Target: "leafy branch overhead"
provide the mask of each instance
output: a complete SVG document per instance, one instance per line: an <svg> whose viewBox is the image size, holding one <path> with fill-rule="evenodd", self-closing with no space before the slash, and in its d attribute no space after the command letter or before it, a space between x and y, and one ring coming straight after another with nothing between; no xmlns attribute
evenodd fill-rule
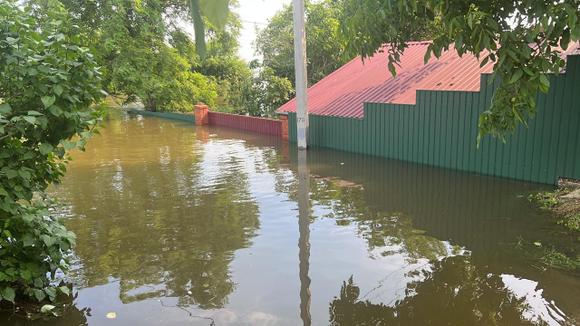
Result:
<svg viewBox="0 0 580 326"><path fill-rule="evenodd" d="M418 27L430 26L432 42L425 55L426 63L432 56L439 57L444 50L455 49L460 55L471 53L479 59L482 65L493 63L494 76L501 80L500 86L496 89L490 106L479 118L479 138L487 134L503 139L535 114L537 92L548 92L550 84L549 73L559 73L565 64L562 53L571 43L580 40L580 0L550 1L525 0L517 1L499 1L387 0L345 0L341 29L350 50L369 57L386 43L389 56L388 68L394 76L397 66L409 40L415 40Z"/></svg>
<svg viewBox="0 0 580 326"><path fill-rule="evenodd" d="M205 28L204 16L214 27L220 29L224 28L227 22L229 13L229 0L190 0L190 10L191 16L194 26L196 49L197 54L202 58L206 56Z"/></svg>

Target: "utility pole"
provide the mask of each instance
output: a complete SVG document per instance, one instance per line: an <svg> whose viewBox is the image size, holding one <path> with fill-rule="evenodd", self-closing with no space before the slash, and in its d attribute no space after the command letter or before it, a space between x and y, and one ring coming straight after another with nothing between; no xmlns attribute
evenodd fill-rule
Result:
<svg viewBox="0 0 580 326"><path fill-rule="evenodd" d="M297 144L299 150L305 150L308 146L308 132L309 124L307 104L307 74L305 30L305 9L304 0L293 0L294 43L294 49L296 93L297 133Z"/></svg>

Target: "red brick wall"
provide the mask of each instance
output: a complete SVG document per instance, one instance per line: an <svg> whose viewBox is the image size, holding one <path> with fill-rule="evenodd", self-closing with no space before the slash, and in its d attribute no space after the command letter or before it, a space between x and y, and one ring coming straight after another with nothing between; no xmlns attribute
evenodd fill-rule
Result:
<svg viewBox="0 0 580 326"><path fill-rule="evenodd" d="M228 128L245 130L265 134L281 137L285 134L283 134L282 120L247 116L208 111L208 121L210 125L229 127ZM286 138L287 136L287 123L286 121Z"/></svg>

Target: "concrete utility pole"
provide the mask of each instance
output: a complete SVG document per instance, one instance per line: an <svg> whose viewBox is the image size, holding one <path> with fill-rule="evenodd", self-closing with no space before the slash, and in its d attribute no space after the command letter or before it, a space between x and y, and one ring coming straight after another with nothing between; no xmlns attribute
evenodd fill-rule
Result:
<svg viewBox="0 0 580 326"><path fill-rule="evenodd" d="M307 72L306 57L305 24L305 11L304 0L293 0L294 41L296 89L296 101L297 123L297 144L299 150L307 149L308 141L307 137L309 125L307 103Z"/></svg>

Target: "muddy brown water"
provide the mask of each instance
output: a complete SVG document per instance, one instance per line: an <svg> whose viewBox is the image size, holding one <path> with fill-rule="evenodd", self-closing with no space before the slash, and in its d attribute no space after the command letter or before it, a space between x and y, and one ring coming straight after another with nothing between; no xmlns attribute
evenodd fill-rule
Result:
<svg viewBox="0 0 580 326"><path fill-rule="evenodd" d="M547 186L487 177L316 148L299 157L295 147L272 137L219 128L192 126L186 123L129 115L114 110L100 134L90 141L85 152L75 154L63 183L50 190L61 202L65 225L77 234L77 246L70 280L75 284L76 300L60 319L26 321L7 312L0 313L0 325L454 325L573 325L580 317L580 274L543 266L541 257L547 252L562 251L573 258L578 252L578 239L565 235L552 216L527 200L528 194Z"/></svg>

